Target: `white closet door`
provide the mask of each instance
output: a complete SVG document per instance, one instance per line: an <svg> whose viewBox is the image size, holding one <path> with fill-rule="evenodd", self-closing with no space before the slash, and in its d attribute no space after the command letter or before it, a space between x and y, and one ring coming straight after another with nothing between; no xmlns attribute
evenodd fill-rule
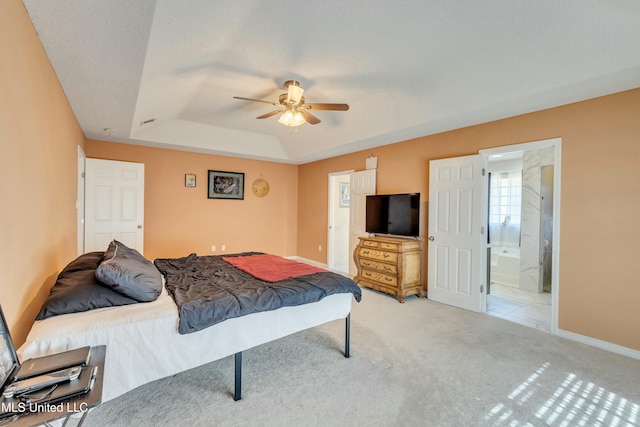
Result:
<svg viewBox="0 0 640 427"><path fill-rule="evenodd" d="M365 226L366 228L366 195L376 193L376 169L367 170L351 173L350 186L350 203L349 250L351 255L349 259L349 274L354 277L357 273L357 268L353 259L353 253L359 241L358 237L366 235Z"/></svg>
<svg viewBox="0 0 640 427"><path fill-rule="evenodd" d="M144 232L144 164L88 158L86 162L85 233L85 252L104 251L111 240L115 239L143 254Z"/></svg>

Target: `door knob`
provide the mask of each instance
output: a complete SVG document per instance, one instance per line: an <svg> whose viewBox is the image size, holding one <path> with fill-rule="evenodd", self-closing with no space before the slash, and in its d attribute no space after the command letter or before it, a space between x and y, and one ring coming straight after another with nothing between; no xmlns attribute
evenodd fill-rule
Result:
<svg viewBox="0 0 640 427"><path fill-rule="evenodd" d="M139 229L143 228L144 227L140 224L136 227Z"/></svg>
<svg viewBox="0 0 640 427"><path fill-rule="evenodd" d="M435 237L434 236L430 236L429 235L428 240L433 241L435 240Z"/></svg>

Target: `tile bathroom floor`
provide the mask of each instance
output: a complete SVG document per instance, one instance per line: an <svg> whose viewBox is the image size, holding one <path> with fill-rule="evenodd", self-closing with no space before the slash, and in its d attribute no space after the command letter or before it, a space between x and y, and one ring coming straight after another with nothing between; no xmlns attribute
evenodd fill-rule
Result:
<svg viewBox="0 0 640 427"><path fill-rule="evenodd" d="M521 291L515 288L495 283L491 283L490 293L487 297L487 314L527 326L550 332L551 328L551 293L544 292L540 294Z"/></svg>

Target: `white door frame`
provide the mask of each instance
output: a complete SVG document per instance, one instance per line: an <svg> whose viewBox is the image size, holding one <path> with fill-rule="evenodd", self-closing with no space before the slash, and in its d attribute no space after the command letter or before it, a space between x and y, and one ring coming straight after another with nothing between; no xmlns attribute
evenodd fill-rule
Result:
<svg viewBox="0 0 640 427"><path fill-rule="evenodd" d="M551 317L551 328L550 332L556 336L558 333L558 310L560 282L559 277L560 261L560 239L561 169L562 138L553 138L551 139L529 142L482 150L478 153L484 156L484 163L487 163L488 156L498 154L502 154L515 151L523 151L538 150L551 147L554 147L554 183L553 187L554 195L553 211L552 262L552 287L551 298L552 302ZM485 174L483 184L482 209L485 216L488 210L487 183L487 177ZM482 264L486 269L487 261L487 250L482 250ZM486 313L486 292L483 292L482 311ZM482 280L484 281L486 277L486 270ZM483 224L488 223L483 217Z"/></svg>
<svg viewBox="0 0 640 427"><path fill-rule="evenodd" d="M85 163L86 155L81 146L78 146L78 150L77 193L76 207L77 213L77 254L78 256L84 253L84 240L85 196L85 170L86 168Z"/></svg>
<svg viewBox="0 0 640 427"><path fill-rule="evenodd" d="M327 264L329 269L335 268L336 263L334 245L334 233L332 227L332 215L334 215L334 210L339 208L337 205L336 200L338 200L338 194L335 193L335 188L332 181L337 176L349 175L355 170L351 170L336 172L332 172L328 174L328 210L327 233ZM347 228L347 234L349 234L349 230ZM347 261L347 267L348 265L348 259Z"/></svg>

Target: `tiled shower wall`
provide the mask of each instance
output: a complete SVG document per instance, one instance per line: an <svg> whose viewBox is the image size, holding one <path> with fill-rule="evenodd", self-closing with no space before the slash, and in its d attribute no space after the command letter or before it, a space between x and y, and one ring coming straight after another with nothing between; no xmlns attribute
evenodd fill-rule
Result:
<svg viewBox="0 0 640 427"><path fill-rule="evenodd" d="M539 293L543 291L543 268L542 263L543 255L542 210L542 167L554 164L554 147L544 149L527 151L523 153L523 179L522 202L521 237L520 262L520 290Z"/></svg>

